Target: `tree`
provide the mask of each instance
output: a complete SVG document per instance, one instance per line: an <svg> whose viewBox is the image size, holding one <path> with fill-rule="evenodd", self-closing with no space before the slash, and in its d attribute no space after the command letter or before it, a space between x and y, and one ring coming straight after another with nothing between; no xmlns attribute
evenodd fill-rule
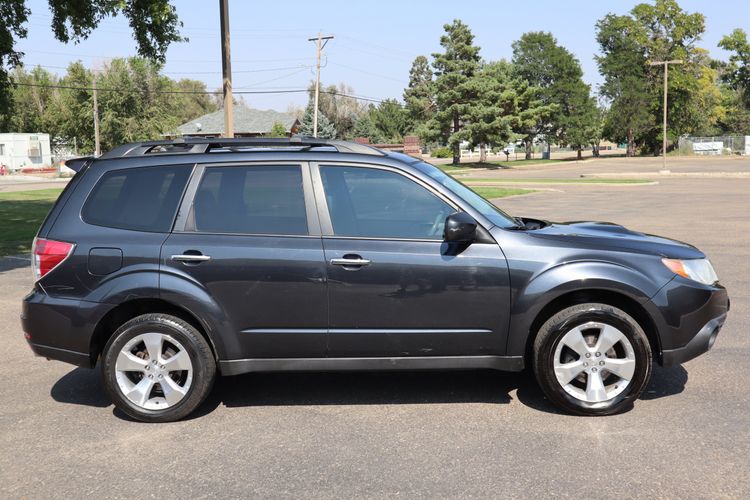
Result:
<svg viewBox="0 0 750 500"><path fill-rule="evenodd" d="M408 111L399 103L394 99L386 99L377 106L370 106L368 113L370 119L375 127L386 142L393 143L402 142L404 135L408 133L411 128L411 121Z"/></svg>
<svg viewBox="0 0 750 500"><path fill-rule="evenodd" d="M270 131L267 135L268 137L277 138L282 138L287 136L287 131L285 126L280 122L274 122Z"/></svg>
<svg viewBox="0 0 750 500"><path fill-rule="evenodd" d="M160 73L161 67L158 63L140 58L113 60L96 74L99 91L100 132L102 145L108 148L123 142L162 138L164 133L173 132L178 125L212 110L213 104L206 94L185 94L180 91L205 92L205 84L189 80L174 81ZM15 83L9 95L13 111L7 118L5 130L24 132L45 132L50 134L53 145L77 143L81 151L89 153L94 147L92 111L93 107L92 84L95 75L80 63L70 64L65 75L61 78L39 67L27 71L22 67L15 68L12 75Z"/></svg>
<svg viewBox="0 0 750 500"><path fill-rule="evenodd" d="M87 38L103 19L120 14L127 18L135 39L137 51L141 56L158 61L164 61L167 48L171 43L185 40L179 33L179 29L182 25L177 16L175 9L168 0L84 0L73 2L66 0L49 0L48 4L52 15L51 27L56 39L64 43L75 43ZM31 13L25 0L0 0L0 81L0 114L7 114L9 107L9 83L6 67L17 67L21 62L23 54L15 50L16 41L27 36L26 24Z"/></svg>
<svg viewBox="0 0 750 500"><path fill-rule="evenodd" d="M172 99L174 112L178 124L185 123L197 117L217 111L219 108L216 103L211 94L207 93L207 87L205 83L199 80L187 79L180 79L174 83L175 91L184 93L178 94L174 94Z"/></svg>
<svg viewBox="0 0 750 500"><path fill-rule="evenodd" d="M640 29L635 20L629 16L617 16L610 14L597 23L597 39L603 56L596 56L600 72L606 79L600 88L601 95L610 101L610 109L604 124L604 136L615 142L627 142L627 156L635 156L637 141L654 127L654 118L652 109L653 99L648 74L647 59L638 40Z"/></svg>
<svg viewBox="0 0 750 500"><path fill-rule="evenodd" d="M527 133L523 139L526 147L526 158L530 159L534 141L542 135L548 143L553 140L559 143L576 147L579 155L582 147L589 144L596 107L595 103L590 95L590 87L582 81L583 73L578 60L566 49L559 45L551 33L541 32L528 32L513 44L513 63L517 75L525 79L533 86L540 88L540 97L543 104L553 106L552 112L541 117L540 121L528 129Z"/></svg>
<svg viewBox="0 0 750 500"><path fill-rule="evenodd" d="M403 97L405 102L405 106L409 113L411 118L414 123L426 123L432 116L434 112L435 102L433 84L433 73L429 65L428 59L422 55L416 57L410 70L408 87L404 90Z"/></svg>
<svg viewBox="0 0 750 500"><path fill-rule="evenodd" d="M750 108L750 43L744 30L737 28L729 35L724 36L717 46L732 53L729 58L728 63L722 72L722 80L732 89L737 92L740 100L747 108Z"/></svg>
<svg viewBox="0 0 750 500"><path fill-rule="evenodd" d="M470 148L480 146L480 162L486 162L486 147L493 143L498 144L507 143L512 136L513 109L511 109L514 96L509 88L509 77L506 63L499 62L486 64L468 81L474 97L467 111L467 119L465 125L456 135L459 139L468 141Z"/></svg>
<svg viewBox="0 0 750 500"><path fill-rule="evenodd" d="M319 109L333 124L337 132L337 136L341 138L348 139L352 137L353 129L358 118L366 112L367 106L361 103L356 99L350 96L355 94L354 88L343 83L337 85L322 86L319 95ZM313 82L308 89L310 101L314 101L314 92L315 86Z"/></svg>
<svg viewBox="0 0 750 500"><path fill-rule="evenodd" d="M625 17L609 14L597 23L597 37L602 55L596 58L605 81L601 94L611 100L610 126L624 127L623 131L609 130L616 135L627 137L629 155L633 155L637 144L658 154L661 148L661 130L663 72L661 67L646 65L650 61L681 59L683 64L671 66L669 77L668 128L672 138L704 129L715 121L720 111L714 108L720 104L714 89L706 89L706 83L712 79L706 70L710 63L704 51L695 46L706 26L703 14L684 12L675 0L656 0L654 4L639 3ZM707 120L696 120L708 116Z"/></svg>
<svg viewBox="0 0 750 500"><path fill-rule="evenodd" d="M319 111L318 114L318 131L317 138L323 138L332 139L337 137L337 132L334 124L327 118L325 114ZM304 136L313 136L314 126L313 128L314 112L314 108L311 101L307 106L299 127L298 134Z"/></svg>
<svg viewBox="0 0 750 500"><path fill-rule="evenodd" d="M468 26L459 20L455 20L450 24L444 25L445 34L441 36L440 43L445 52L433 54L433 67L435 71L435 97L437 109L431 123L431 127L435 133L447 141L449 146L452 150L454 164L460 163L460 145L461 139L458 133L467 117L473 94L471 79L479 68L480 59L479 55L480 47L473 45L474 36Z"/></svg>
<svg viewBox="0 0 750 500"><path fill-rule="evenodd" d="M386 140L382 133L375 125L371 117L371 113L369 111L359 117L352 132L354 138L366 138L372 144L385 143ZM374 108L374 105L370 105L369 109Z"/></svg>

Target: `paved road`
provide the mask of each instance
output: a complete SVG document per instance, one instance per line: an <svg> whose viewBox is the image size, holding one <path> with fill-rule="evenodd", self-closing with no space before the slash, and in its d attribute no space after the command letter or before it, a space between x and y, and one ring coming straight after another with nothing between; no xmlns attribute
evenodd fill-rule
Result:
<svg viewBox="0 0 750 500"><path fill-rule="evenodd" d="M70 179L69 178L59 179L47 179L39 177L23 176L0 176L0 192L7 192L31 190L58 188L64 187Z"/></svg>
<svg viewBox="0 0 750 500"><path fill-rule="evenodd" d="M712 352L681 367L655 370L650 386L631 412L608 418L577 418L556 413L527 375L478 372L355 374L269 374L220 379L208 403L190 420L173 424L147 425L129 421L114 409L102 392L99 373L33 357L25 344L18 323L19 301L30 285L30 272L22 261L4 261L12 269L0 270L0 337L4 345L0 377L0 497L191 497L195 496L350 497L531 497L555 495L566 497L750 497L750 399L748 395L750 291L750 179L666 179L653 186L627 187L579 186L498 201L512 213L558 220L593 219L618 221L640 230L691 241L709 253L732 298L732 312Z"/></svg>

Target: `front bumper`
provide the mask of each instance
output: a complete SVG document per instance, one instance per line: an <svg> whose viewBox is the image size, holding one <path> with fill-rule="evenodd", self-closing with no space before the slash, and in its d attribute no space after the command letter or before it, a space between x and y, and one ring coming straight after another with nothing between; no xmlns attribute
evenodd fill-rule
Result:
<svg viewBox="0 0 750 500"><path fill-rule="evenodd" d="M24 298L22 307L21 322L26 339L34 353L40 356L81 366L92 367L94 363L91 352L93 335L97 324L113 306L109 304L104 304L65 298L52 297L36 289Z"/></svg>
<svg viewBox="0 0 750 500"><path fill-rule="evenodd" d="M654 308L651 315L659 335L660 353L659 361L664 366L673 366L690 360L711 349L726 318L730 307L730 303L726 289L722 285L707 286L677 277L664 287L652 298L650 306Z"/></svg>
<svg viewBox="0 0 750 500"><path fill-rule="evenodd" d="M707 322L691 340L683 347L670 350L663 350L662 355L662 366L672 366L686 362L710 350L714 343L722 326L726 319L727 315L726 313Z"/></svg>

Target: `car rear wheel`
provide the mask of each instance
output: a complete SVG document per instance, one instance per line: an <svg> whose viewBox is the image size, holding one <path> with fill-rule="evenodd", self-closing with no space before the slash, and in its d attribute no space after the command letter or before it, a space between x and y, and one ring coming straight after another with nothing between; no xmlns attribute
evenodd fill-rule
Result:
<svg viewBox="0 0 750 500"><path fill-rule="evenodd" d="M619 308L599 303L587 303L566 308L548 319L539 330L534 343L534 371L543 392L555 404L568 412L584 415L608 415L617 413L630 407L643 391L650 377L652 360L651 350L646 336L640 325L629 315Z"/></svg>
<svg viewBox="0 0 750 500"><path fill-rule="evenodd" d="M216 365L210 347L202 335L191 325L175 317L163 314L146 314L135 318L122 325L110 338L104 350L102 367L105 387L118 408L131 417L145 422L162 422L178 420L188 415L200 405L209 393L215 377Z"/></svg>

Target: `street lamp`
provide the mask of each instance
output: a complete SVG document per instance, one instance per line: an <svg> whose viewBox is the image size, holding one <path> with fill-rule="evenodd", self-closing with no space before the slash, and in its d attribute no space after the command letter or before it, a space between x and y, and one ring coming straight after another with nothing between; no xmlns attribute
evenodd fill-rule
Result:
<svg viewBox="0 0 750 500"><path fill-rule="evenodd" d="M662 173L667 173L666 162L667 136L667 104L668 82L668 66L671 64L682 64L683 60L667 60L665 61L655 61L649 62L649 66L654 66L663 65L664 69L664 76L663 113L663 148L662 152L663 160L663 166Z"/></svg>

